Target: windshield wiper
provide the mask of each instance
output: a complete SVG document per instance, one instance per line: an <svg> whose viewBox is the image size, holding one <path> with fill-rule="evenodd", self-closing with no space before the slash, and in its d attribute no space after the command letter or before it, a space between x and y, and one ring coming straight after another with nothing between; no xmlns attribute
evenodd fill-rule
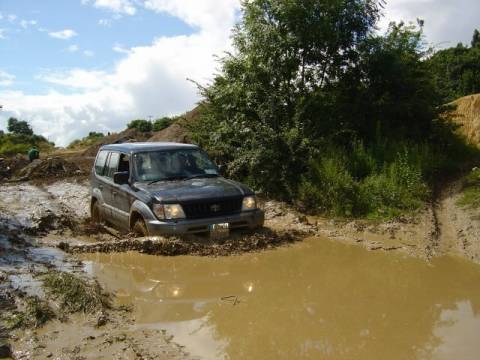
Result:
<svg viewBox="0 0 480 360"><path fill-rule="evenodd" d="M170 176L172 177L168 177L152 181L147 184L149 185L160 182L164 181L168 181L183 180L187 178L184 176Z"/></svg>
<svg viewBox="0 0 480 360"><path fill-rule="evenodd" d="M219 177L219 175L217 174L198 174L194 175L187 177L183 179L185 181L197 178L208 178Z"/></svg>

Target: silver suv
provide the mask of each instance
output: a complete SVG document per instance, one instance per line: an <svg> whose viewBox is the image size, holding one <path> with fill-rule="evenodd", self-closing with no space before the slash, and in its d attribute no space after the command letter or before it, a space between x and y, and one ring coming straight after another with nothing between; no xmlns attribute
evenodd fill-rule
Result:
<svg viewBox="0 0 480 360"><path fill-rule="evenodd" d="M127 143L102 146L98 152L91 176L91 211L92 219L98 222L105 221L124 231L132 231L141 236L149 236L169 234L192 234L199 233L224 234L233 229L254 229L264 226L264 212L258 208L254 192L244 185L227 179L221 176L218 168L200 148L194 145L171 143Z"/></svg>

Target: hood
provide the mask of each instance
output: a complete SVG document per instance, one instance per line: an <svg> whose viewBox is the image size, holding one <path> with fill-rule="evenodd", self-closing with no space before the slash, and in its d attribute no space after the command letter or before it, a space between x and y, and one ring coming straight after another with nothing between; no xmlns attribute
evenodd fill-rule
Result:
<svg viewBox="0 0 480 360"><path fill-rule="evenodd" d="M254 194L249 188L242 184L220 177L216 178L200 178L188 180L158 182L150 185L143 183L136 183L135 187L148 193L159 201L169 203L177 203L206 199L216 199L226 197L237 197Z"/></svg>

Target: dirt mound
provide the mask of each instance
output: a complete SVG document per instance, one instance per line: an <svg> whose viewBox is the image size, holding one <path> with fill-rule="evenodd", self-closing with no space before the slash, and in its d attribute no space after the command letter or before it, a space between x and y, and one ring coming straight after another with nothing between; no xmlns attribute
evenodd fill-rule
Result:
<svg viewBox="0 0 480 360"><path fill-rule="evenodd" d="M471 95L458 99L451 104L458 107L452 113L452 118L455 123L461 126L458 130L460 134L464 135L469 142L476 145L480 145L480 94Z"/></svg>
<svg viewBox="0 0 480 360"><path fill-rule="evenodd" d="M146 238L140 239L132 238L116 241L94 243L82 245L72 245L65 243L61 243L57 246L68 253L106 253L136 251L150 255L171 256L189 255L206 256L225 256L236 255L249 252L256 252L288 245L303 240L308 234L304 232L296 231L283 231L279 232L266 228L251 234L239 234L233 235L221 242L217 242L206 238L194 237L182 239L178 238L154 238L150 239Z"/></svg>
<svg viewBox="0 0 480 360"><path fill-rule="evenodd" d="M190 141L188 137L186 129L178 123L175 123L163 130L158 132L147 141L150 142L170 142L185 143L189 143Z"/></svg>
<svg viewBox="0 0 480 360"><path fill-rule="evenodd" d="M28 165L28 161L25 156L18 155L12 158L0 158L0 180L9 178L20 169Z"/></svg>
<svg viewBox="0 0 480 360"><path fill-rule="evenodd" d="M41 179L54 177L55 178L61 178L82 175L82 172L78 166L74 163L59 157L50 157L45 159L39 159L34 161L19 171L14 179L19 181Z"/></svg>
<svg viewBox="0 0 480 360"><path fill-rule="evenodd" d="M145 133L139 131L135 129L127 129L119 133L112 134L108 136L101 138L98 143L86 149L81 155L88 156L96 156L97 153L100 147L107 144L115 144L131 142L140 142L147 141L153 134L149 132Z"/></svg>

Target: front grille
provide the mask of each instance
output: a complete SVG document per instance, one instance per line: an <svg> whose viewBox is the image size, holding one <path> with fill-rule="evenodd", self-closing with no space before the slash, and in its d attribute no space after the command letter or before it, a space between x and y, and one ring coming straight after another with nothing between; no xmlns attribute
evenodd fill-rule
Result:
<svg viewBox="0 0 480 360"><path fill-rule="evenodd" d="M230 199L208 200L199 201L191 202L186 202L181 204L186 215L187 219L196 219L214 217L234 214L240 212L241 210L243 198L228 198Z"/></svg>

